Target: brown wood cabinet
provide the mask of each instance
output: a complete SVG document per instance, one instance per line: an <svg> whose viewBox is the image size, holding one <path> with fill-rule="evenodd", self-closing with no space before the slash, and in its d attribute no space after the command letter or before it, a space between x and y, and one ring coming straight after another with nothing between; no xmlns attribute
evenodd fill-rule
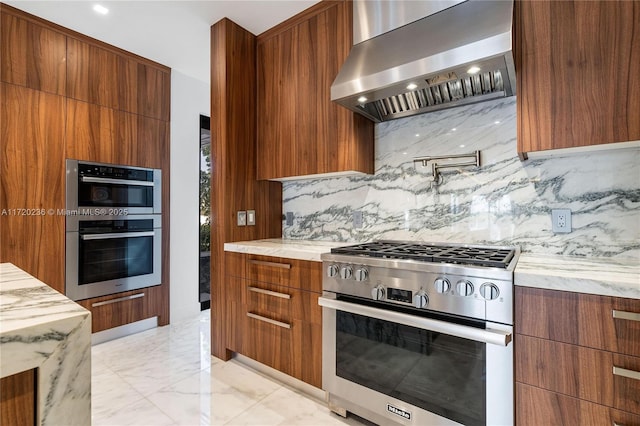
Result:
<svg viewBox="0 0 640 426"><path fill-rule="evenodd" d="M518 424L612 424L613 420L621 424L639 424L640 412L640 300L522 287L516 287L516 337L515 341L516 377L516 416ZM576 411L582 411L576 417Z"/></svg>
<svg viewBox="0 0 640 426"><path fill-rule="evenodd" d="M0 379L0 425L23 426L32 426L36 424L36 407L37 397L36 390L37 386L36 382L37 372L35 368L27 371L8 376Z"/></svg>
<svg viewBox="0 0 640 426"><path fill-rule="evenodd" d="M36 24L20 17L3 12L0 17L0 79L5 82L59 95L64 95L66 90L66 38L64 34ZM6 5L0 5L0 10L7 11Z"/></svg>
<svg viewBox="0 0 640 426"><path fill-rule="evenodd" d="M0 184L0 262L11 262L62 293L65 289L65 162L66 158L162 169L163 226L162 245L163 254L162 285L148 289L144 301L133 300L94 309L94 332L157 315L161 326L169 322L169 212L170 162L169 153L170 69L154 62L60 26L4 4L0 4L0 79ZM97 298L82 302L87 306L107 299ZM128 294L105 296L111 300Z"/></svg>
<svg viewBox="0 0 640 426"><path fill-rule="evenodd" d="M374 159L373 122L330 101L330 87L352 45L352 1L323 1L290 19L258 36L257 51L257 71L258 79L257 108L258 113L257 130L257 179L271 179L333 172L354 171L373 174Z"/></svg>
<svg viewBox="0 0 640 426"><path fill-rule="evenodd" d="M518 153L525 159L528 152L639 140L640 136L640 83L637 77L640 73L640 3L633 1L546 1L523 0L515 2L515 57L517 77Z"/></svg>
<svg viewBox="0 0 640 426"><path fill-rule="evenodd" d="M229 332L228 348L317 387L321 387L321 369L322 311L317 299L321 294L322 268L321 263L316 262L232 253L226 253L229 276L226 281L229 303L229 321L235 325Z"/></svg>

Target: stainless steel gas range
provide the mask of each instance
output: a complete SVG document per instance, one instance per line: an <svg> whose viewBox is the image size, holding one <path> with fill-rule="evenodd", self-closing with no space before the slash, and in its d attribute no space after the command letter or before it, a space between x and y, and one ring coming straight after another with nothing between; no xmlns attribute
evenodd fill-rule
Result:
<svg viewBox="0 0 640 426"><path fill-rule="evenodd" d="M323 295L318 301L323 307L323 388L327 391L330 409L344 415L349 411L379 424L419 425L446 424L481 425L513 425L514 414L513 395L513 272L520 252L517 247L507 247L433 244L398 241L377 241L369 243L337 248L322 256L324 270Z"/></svg>

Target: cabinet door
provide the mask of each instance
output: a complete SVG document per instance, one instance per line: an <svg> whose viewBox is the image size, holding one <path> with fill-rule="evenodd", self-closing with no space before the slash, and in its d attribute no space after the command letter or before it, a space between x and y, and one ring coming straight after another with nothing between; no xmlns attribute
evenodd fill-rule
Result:
<svg viewBox="0 0 640 426"><path fill-rule="evenodd" d="M65 163L64 143L65 101L64 97L0 82L0 213L0 235L0 262L10 262L57 290L64 293L64 232L65 218L61 211L65 208L64 189Z"/></svg>
<svg viewBox="0 0 640 426"><path fill-rule="evenodd" d="M61 95L65 95L66 73L66 37L62 34L27 21L4 12L0 16L0 58L0 73L2 81L50 93Z"/></svg>
<svg viewBox="0 0 640 426"><path fill-rule="evenodd" d="M137 97L138 87L138 63L124 56L83 41L67 36L67 96L74 99L90 103L133 113L138 113Z"/></svg>
<svg viewBox="0 0 640 426"><path fill-rule="evenodd" d="M640 416L574 398L523 384L516 383L516 424L520 426L538 426L542 425L567 426L581 425L586 426L616 425L635 426L640 426Z"/></svg>
<svg viewBox="0 0 640 426"><path fill-rule="evenodd" d="M520 1L516 3L516 55L518 103L518 149L520 153L636 140L640 139L640 85L637 78L640 73L640 3L631 1Z"/></svg>
<svg viewBox="0 0 640 426"><path fill-rule="evenodd" d="M169 121L170 117L170 73L166 71L160 70L151 66L139 63L138 65L137 100L137 110L139 114L165 121Z"/></svg>
<svg viewBox="0 0 640 426"><path fill-rule="evenodd" d="M271 30L266 35L259 37L257 49L258 97L258 160L257 171L258 179L265 179L354 170L373 174L373 123L332 102L330 98L330 87L351 47L351 2L323 2L316 13L310 12L302 19L281 24L282 30Z"/></svg>
<svg viewBox="0 0 640 426"><path fill-rule="evenodd" d="M32 425L36 424L36 412L35 408L37 404L36 381L36 369L32 369L9 376L0 379L0 424L5 425Z"/></svg>

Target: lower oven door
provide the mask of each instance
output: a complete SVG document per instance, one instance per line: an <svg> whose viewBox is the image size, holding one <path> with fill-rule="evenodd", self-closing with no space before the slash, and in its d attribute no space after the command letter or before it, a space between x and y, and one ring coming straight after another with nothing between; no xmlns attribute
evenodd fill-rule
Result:
<svg viewBox="0 0 640 426"><path fill-rule="evenodd" d="M481 328L428 318L340 300L332 293L326 292L318 301L323 307L323 387L329 394L330 407L337 410L345 409L380 424L423 425L512 425L514 416L513 395L514 390L513 377L512 327L501 324L487 323L485 328Z"/></svg>
<svg viewBox="0 0 640 426"><path fill-rule="evenodd" d="M161 215L132 215L121 217L75 217L66 233L66 295L73 300L79 300L157 285L161 283Z"/></svg>

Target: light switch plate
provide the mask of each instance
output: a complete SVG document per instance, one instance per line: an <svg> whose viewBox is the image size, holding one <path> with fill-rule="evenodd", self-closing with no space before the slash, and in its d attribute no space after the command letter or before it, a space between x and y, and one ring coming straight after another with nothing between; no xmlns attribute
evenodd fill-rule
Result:
<svg viewBox="0 0 640 426"><path fill-rule="evenodd" d="M294 216L293 212L286 212L285 217L286 222L286 226L293 226Z"/></svg>
<svg viewBox="0 0 640 426"><path fill-rule="evenodd" d="M255 210L247 210L247 225L251 226L255 226L256 222Z"/></svg>
<svg viewBox="0 0 640 426"><path fill-rule="evenodd" d="M357 229L362 228L363 226L363 212L361 211L354 211L352 216L353 222L353 227Z"/></svg>
<svg viewBox="0 0 640 426"><path fill-rule="evenodd" d="M247 212L245 211L238 211L237 214L237 226L246 226L247 224Z"/></svg>

